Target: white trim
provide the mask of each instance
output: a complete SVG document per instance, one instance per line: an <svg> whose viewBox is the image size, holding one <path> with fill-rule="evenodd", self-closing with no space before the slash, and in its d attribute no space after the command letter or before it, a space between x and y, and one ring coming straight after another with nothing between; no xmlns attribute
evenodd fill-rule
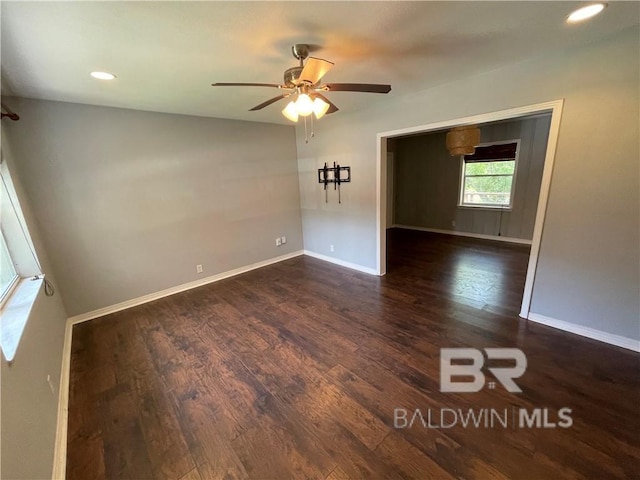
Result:
<svg viewBox="0 0 640 480"><path fill-rule="evenodd" d="M386 193L386 149L387 139L410 134L440 130L455 126L470 125L517 118L533 114L547 112L551 112L551 122L542 178L529 260L521 308L520 316L526 318L529 313L540 248L556 149L559 134L560 122L564 100L560 99L553 101L482 114L378 133L377 138L376 184L377 192L376 218L377 234L377 274L383 274L386 268Z"/></svg>
<svg viewBox="0 0 640 480"><path fill-rule="evenodd" d="M479 210L483 210L497 212L501 212L499 211L511 213L514 210L511 208L505 208L502 206L495 204L491 205L486 204L482 205L478 204L473 205L471 204L464 205L457 205L456 208L458 209Z"/></svg>
<svg viewBox="0 0 640 480"><path fill-rule="evenodd" d="M385 225L389 228L390 227L389 222L393 222L394 217L394 213L393 211L394 207L393 197L390 201L389 196L394 197L395 193L394 176L395 160L395 152L387 152L386 161L386 165L387 179L386 177L387 192L386 190L387 195L385 203L386 205ZM391 178L389 178L389 173L391 173ZM391 207L391 212L389 208L389 207Z"/></svg>
<svg viewBox="0 0 640 480"><path fill-rule="evenodd" d="M438 229L423 227L394 224L391 228L397 228L420 231L449 235L483 239L527 245L531 245L532 241L530 240L511 237L498 236L475 233L470 232L454 231Z"/></svg>
<svg viewBox="0 0 640 480"><path fill-rule="evenodd" d="M568 332L616 346L638 352L640 352L640 340L637 340L591 328L560 320L539 314L533 313L529 313L528 320Z"/></svg>
<svg viewBox="0 0 640 480"><path fill-rule="evenodd" d="M362 272L367 274L374 275L378 275L378 273L375 269L368 267L363 266L328 256L307 250L303 250L303 254L324 261L342 266L350 269Z"/></svg>
<svg viewBox="0 0 640 480"><path fill-rule="evenodd" d="M553 107L543 171L532 240L532 244L527 271L521 308L520 316L526 318L530 311L531 302L541 243L547 207L556 149L559 135L561 117L563 106L563 100L558 100Z"/></svg>
<svg viewBox="0 0 640 480"><path fill-rule="evenodd" d="M70 363L73 325L71 321L67 320L65 328L64 342L59 387L59 395L55 446L53 463L52 480L63 480L66 476L67 439L68 421L69 388L70 376Z"/></svg>
<svg viewBox="0 0 640 480"><path fill-rule="evenodd" d="M376 228L378 233L377 244L376 273L379 277L386 274L386 226L387 200L386 196L387 192L387 137L377 134L376 181Z"/></svg>
<svg viewBox="0 0 640 480"><path fill-rule="evenodd" d="M68 318L72 324L80 323L146 303L165 297L188 290L254 270L269 265L302 255L303 251L299 250L294 252L251 264L201 279L142 296L113 305Z"/></svg>
<svg viewBox="0 0 640 480"><path fill-rule="evenodd" d="M19 275L15 274L12 280L8 285L4 292L0 295L0 311L4 308L5 303L8 303L9 299L14 291L17 287L20 282L21 278Z"/></svg>
<svg viewBox="0 0 640 480"><path fill-rule="evenodd" d="M450 127L457 126L472 125L478 123L483 123L511 119L538 113L547 113L553 110L563 103L563 100L556 100L527 106L517 107L505 110L480 114L471 116L448 120L422 125L383 132L377 134L378 138L390 138L412 134L444 129Z"/></svg>

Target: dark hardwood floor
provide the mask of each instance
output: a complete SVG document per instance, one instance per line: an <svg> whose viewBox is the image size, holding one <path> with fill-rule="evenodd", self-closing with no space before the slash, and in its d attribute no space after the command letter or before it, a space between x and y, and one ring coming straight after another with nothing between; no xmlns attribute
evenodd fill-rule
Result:
<svg viewBox="0 0 640 480"><path fill-rule="evenodd" d="M73 333L69 414L67 478L72 479L317 479L577 479L640 478L639 355L621 349L518 319L529 247L416 232L390 231L388 275L380 279L304 256L75 326ZM517 347L528 357L528 369L516 382L524 392L511 394L499 385L476 393L441 393L439 349L443 347ZM571 408L571 428L518 428L516 419L507 426L437 428L439 417L428 427L417 421L410 427L394 428L394 409L427 411L484 409L507 410L546 408L553 420L562 408Z"/></svg>

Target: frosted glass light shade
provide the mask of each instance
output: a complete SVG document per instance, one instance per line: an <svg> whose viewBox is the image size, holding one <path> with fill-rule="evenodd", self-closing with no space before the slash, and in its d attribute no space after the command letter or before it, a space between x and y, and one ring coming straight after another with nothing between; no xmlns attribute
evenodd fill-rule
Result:
<svg viewBox="0 0 640 480"><path fill-rule="evenodd" d="M328 110L330 106L329 104L318 97L316 97L313 101L313 111L317 119L319 119L325 115Z"/></svg>
<svg viewBox="0 0 640 480"><path fill-rule="evenodd" d="M307 116L313 113L314 108L313 107L313 102L309 96L309 95L303 93L298 96L298 98L296 101L296 107L298 115L303 116Z"/></svg>
<svg viewBox="0 0 640 480"><path fill-rule="evenodd" d="M293 122L297 122L298 120L299 115L297 109L296 104L293 100L287 104L287 106L282 110L282 114L289 120Z"/></svg>

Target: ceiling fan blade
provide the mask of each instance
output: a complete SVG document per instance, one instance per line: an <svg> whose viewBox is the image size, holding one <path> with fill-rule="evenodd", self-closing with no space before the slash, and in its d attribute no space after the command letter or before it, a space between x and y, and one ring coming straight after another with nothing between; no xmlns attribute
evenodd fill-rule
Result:
<svg viewBox="0 0 640 480"><path fill-rule="evenodd" d="M312 57L309 57L306 62L298 80L301 82L304 81L308 82L313 85L314 85L333 67L334 63L325 60Z"/></svg>
<svg viewBox="0 0 640 480"><path fill-rule="evenodd" d="M250 109L249 111L255 111L260 110L280 100L289 96L288 94L283 94L285 95L280 95L276 97L270 99Z"/></svg>
<svg viewBox="0 0 640 480"><path fill-rule="evenodd" d="M319 93L315 93L314 95L320 98L324 101L329 104L329 108L326 113L326 114L330 114L338 111L340 109L323 95Z"/></svg>
<svg viewBox="0 0 640 480"><path fill-rule="evenodd" d="M262 83L213 83L212 86L255 86L266 87L283 88L283 86L278 84Z"/></svg>
<svg viewBox="0 0 640 480"><path fill-rule="evenodd" d="M385 94L391 92L391 85L379 84L370 84L348 83L333 83L322 86L327 88L328 91L348 91L357 92L378 93Z"/></svg>

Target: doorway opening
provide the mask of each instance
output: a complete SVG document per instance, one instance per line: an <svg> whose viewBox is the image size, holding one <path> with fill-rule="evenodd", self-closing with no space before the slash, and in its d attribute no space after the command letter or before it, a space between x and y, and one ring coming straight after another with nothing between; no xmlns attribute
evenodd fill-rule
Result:
<svg viewBox="0 0 640 480"><path fill-rule="evenodd" d="M377 274L384 275L387 271L387 229L420 230L431 235L454 235L453 240L469 237L498 241L506 248L509 243L519 247L530 245L519 316L528 318L552 174L563 101L559 100L545 103L391 131L378 133L377 190ZM481 146L515 144L513 158L490 162L485 158L481 161L468 157L449 157L445 147L445 135L453 126L478 125L481 130ZM426 167L428 157L437 158Z"/></svg>

